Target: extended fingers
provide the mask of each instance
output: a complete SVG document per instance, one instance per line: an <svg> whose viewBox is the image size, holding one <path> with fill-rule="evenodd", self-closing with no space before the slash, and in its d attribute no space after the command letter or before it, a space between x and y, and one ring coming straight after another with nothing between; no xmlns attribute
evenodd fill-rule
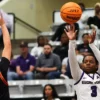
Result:
<svg viewBox="0 0 100 100"><path fill-rule="evenodd" d="M67 33L67 31L68 30L64 29L65 33Z"/></svg>
<svg viewBox="0 0 100 100"><path fill-rule="evenodd" d="M70 25L66 25L65 27L66 31L70 31Z"/></svg>
<svg viewBox="0 0 100 100"><path fill-rule="evenodd" d="M71 24L70 27L72 31L75 31L75 25L73 24Z"/></svg>

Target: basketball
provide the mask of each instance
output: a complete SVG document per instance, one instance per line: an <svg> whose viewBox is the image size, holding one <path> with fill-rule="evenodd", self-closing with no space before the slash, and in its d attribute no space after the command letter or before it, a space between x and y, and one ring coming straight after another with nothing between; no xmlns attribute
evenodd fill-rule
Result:
<svg viewBox="0 0 100 100"><path fill-rule="evenodd" d="M70 24L72 24L78 21L80 18L82 14L82 11L80 6L76 3L72 2L69 2L65 4L61 7L60 14L62 19L66 22Z"/></svg>

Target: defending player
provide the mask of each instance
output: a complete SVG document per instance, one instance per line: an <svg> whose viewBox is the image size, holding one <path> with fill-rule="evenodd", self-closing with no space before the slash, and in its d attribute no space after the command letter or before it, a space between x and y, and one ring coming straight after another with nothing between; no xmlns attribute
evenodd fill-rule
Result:
<svg viewBox="0 0 100 100"><path fill-rule="evenodd" d="M75 30L74 25L70 25L70 27L66 27L65 31L70 41L69 44L69 49L68 53L70 66L72 76L76 83L75 84L74 83L77 96L77 99L80 100L100 100L100 76L98 71L97 73L98 67L98 62L95 57L95 56L91 54L92 55L88 55L84 57L82 66L81 69L77 61L75 52L76 42L75 38L76 36L76 31L73 30ZM89 36L89 42L92 43L93 41L92 36L93 35ZM91 48L92 50L92 45ZM94 32L93 34L95 34Z"/></svg>
<svg viewBox="0 0 100 100"><path fill-rule="evenodd" d="M10 100L9 97L9 93L7 79L7 71L10 63L9 60L10 62L11 50L11 43L9 34L4 21L0 12L0 28L1 26L3 36L4 48L2 52L2 56L0 62L0 100Z"/></svg>

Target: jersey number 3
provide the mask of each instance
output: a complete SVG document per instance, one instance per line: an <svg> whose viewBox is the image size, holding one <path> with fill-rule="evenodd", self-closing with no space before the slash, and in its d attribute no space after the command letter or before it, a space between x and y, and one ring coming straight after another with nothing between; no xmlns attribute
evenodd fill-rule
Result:
<svg viewBox="0 0 100 100"><path fill-rule="evenodd" d="M91 86L92 93L91 94L92 97L96 97L97 95L97 87L95 86Z"/></svg>

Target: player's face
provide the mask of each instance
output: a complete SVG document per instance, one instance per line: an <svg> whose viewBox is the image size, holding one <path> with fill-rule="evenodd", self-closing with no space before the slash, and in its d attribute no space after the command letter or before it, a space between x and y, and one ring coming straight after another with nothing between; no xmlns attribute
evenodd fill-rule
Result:
<svg viewBox="0 0 100 100"><path fill-rule="evenodd" d="M98 65L97 65L95 60L93 56L86 56L84 59L82 69L87 73L95 73L97 71Z"/></svg>

